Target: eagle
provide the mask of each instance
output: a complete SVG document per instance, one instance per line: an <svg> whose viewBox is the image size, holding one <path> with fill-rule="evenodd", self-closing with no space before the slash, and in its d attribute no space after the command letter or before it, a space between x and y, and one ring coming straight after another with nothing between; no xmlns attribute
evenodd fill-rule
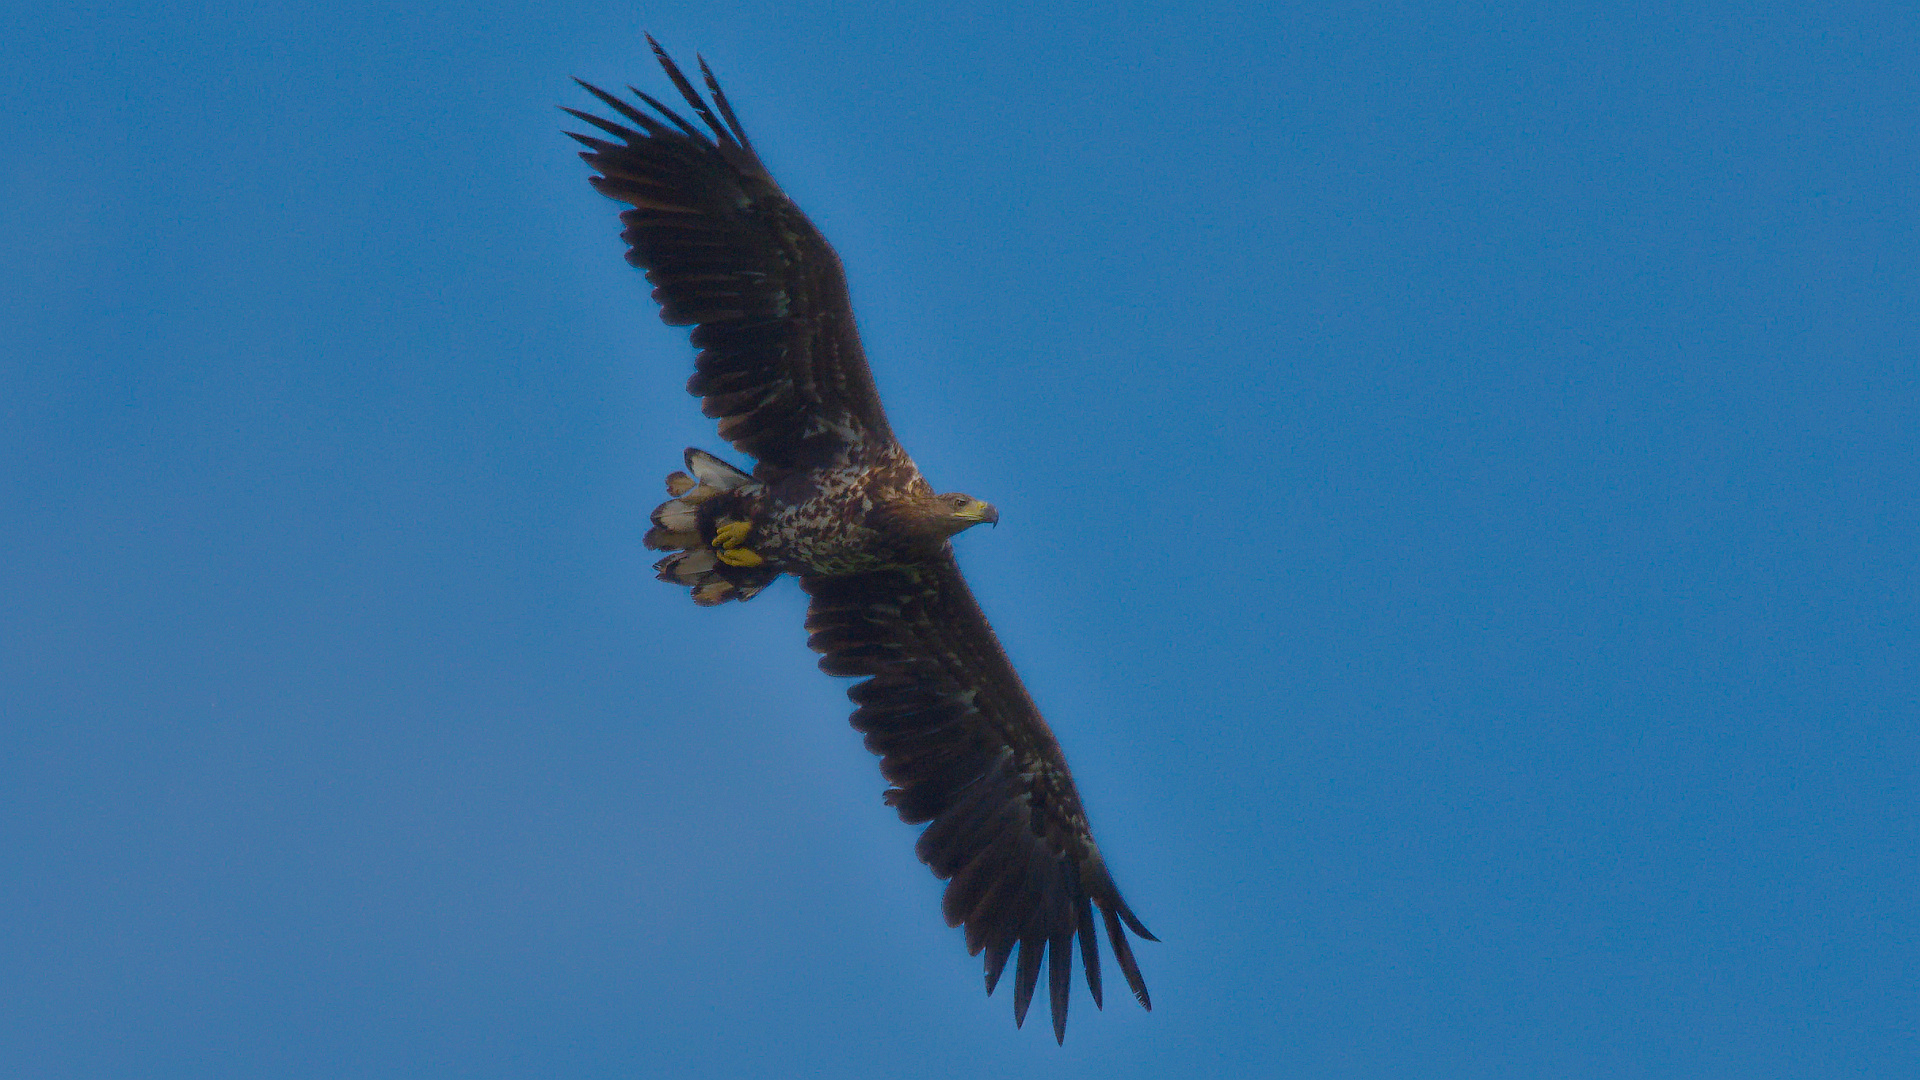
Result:
<svg viewBox="0 0 1920 1080"><path fill-rule="evenodd" d="M994 506L968 495L936 493L892 434L861 346L840 261L831 246L772 179L703 58L705 98L650 35L657 61L703 129L637 88L628 88L649 111L580 81L617 119L565 109L599 134L567 133L584 145L593 188L621 204L628 263L644 271L665 324L689 327L697 354L688 388L731 446L754 459L750 474L696 448L666 480L668 499L653 512L645 544L668 553L656 565L659 579L688 587L700 606L748 600L783 574L793 574L808 597L808 643L829 675L863 678L849 688L852 718L890 785L883 798L908 824L925 824L915 852L946 885L941 908L949 926L963 926L968 952L983 957L989 996L1015 952L1014 1018L1022 1026L1046 958L1053 1033L1063 1043L1076 941L1090 996L1102 1005L1099 926L1137 1002L1152 1006L1125 931L1156 941L1123 900L1095 842L1061 750L960 574L950 540L971 527L999 520Z"/></svg>

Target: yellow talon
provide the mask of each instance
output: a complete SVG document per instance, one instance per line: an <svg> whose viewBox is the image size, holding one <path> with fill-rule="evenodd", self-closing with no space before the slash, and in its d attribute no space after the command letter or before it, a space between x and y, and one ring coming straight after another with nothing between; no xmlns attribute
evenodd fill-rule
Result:
<svg viewBox="0 0 1920 1080"><path fill-rule="evenodd" d="M748 548L736 546L719 551L717 555L720 561L728 565L738 567L756 567L762 565L764 561L762 556Z"/></svg>
<svg viewBox="0 0 1920 1080"><path fill-rule="evenodd" d="M716 528L713 544L717 547L729 550L739 548L752 528L749 522L733 522Z"/></svg>

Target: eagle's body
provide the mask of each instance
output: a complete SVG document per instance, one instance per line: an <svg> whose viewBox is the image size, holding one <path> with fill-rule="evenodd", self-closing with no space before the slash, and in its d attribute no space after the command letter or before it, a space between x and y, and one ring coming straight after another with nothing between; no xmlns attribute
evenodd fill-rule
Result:
<svg viewBox="0 0 1920 1080"><path fill-rule="evenodd" d="M883 448L871 458L789 473L767 487L767 496L755 524L755 533L767 537L753 546L782 570L799 576L843 574L885 567L919 565L936 555L951 533L902 528L902 523L936 496L908 456L895 445Z"/></svg>
<svg viewBox="0 0 1920 1080"><path fill-rule="evenodd" d="M916 849L935 874L949 881L942 908L950 925L965 925L969 951L985 954L989 993L1017 947L1015 1020L1023 1021L1045 954L1055 1034L1063 1037L1075 942L1096 1004L1102 999L1095 909L1126 980L1143 1006L1149 1000L1123 928L1152 939L1121 898L1095 845L1063 755L974 601L955 562L949 538L978 523L998 521L992 506L962 494L936 494L891 433L862 353L839 262L831 248L768 175L704 62L711 108L656 44L655 53L705 131L636 90L657 117L587 85L634 128L568 109L622 143L581 136L598 191L634 207L622 214L631 263L646 270L665 322L695 326L696 370L687 386L732 445L758 459L750 476L699 450L686 451L687 471L667 477L669 500L654 511L647 545L670 552L657 566L662 579L689 586L701 605L748 599L783 573L794 574L810 597L809 642L828 674L869 677L848 691L858 707L852 717L891 785L885 799L909 823L928 823Z"/></svg>

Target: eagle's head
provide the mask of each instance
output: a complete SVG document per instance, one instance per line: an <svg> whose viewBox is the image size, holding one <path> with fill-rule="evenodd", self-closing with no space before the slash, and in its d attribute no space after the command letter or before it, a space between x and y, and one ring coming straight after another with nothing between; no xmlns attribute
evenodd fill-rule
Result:
<svg viewBox="0 0 1920 1080"><path fill-rule="evenodd" d="M942 538L950 537L981 523L996 524L998 519L997 510L990 504L962 493L948 493L935 496L926 503L923 511L925 524Z"/></svg>

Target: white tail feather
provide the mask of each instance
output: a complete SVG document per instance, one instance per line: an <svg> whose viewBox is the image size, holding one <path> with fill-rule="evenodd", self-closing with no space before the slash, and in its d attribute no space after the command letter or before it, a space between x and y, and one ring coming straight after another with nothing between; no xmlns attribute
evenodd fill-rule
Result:
<svg viewBox="0 0 1920 1080"><path fill-rule="evenodd" d="M651 517L654 523L671 532L681 533L697 531L697 510L680 499L675 499L661 505Z"/></svg>
<svg viewBox="0 0 1920 1080"><path fill-rule="evenodd" d="M694 448L687 448L685 456L685 461L688 469L702 484L709 485L722 491L727 491L751 480L750 476L708 453Z"/></svg>
<svg viewBox="0 0 1920 1080"><path fill-rule="evenodd" d="M688 551L674 562L673 569L677 576L690 579L713 569L717 562L717 556L710 548L700 547Z"/></svg>

